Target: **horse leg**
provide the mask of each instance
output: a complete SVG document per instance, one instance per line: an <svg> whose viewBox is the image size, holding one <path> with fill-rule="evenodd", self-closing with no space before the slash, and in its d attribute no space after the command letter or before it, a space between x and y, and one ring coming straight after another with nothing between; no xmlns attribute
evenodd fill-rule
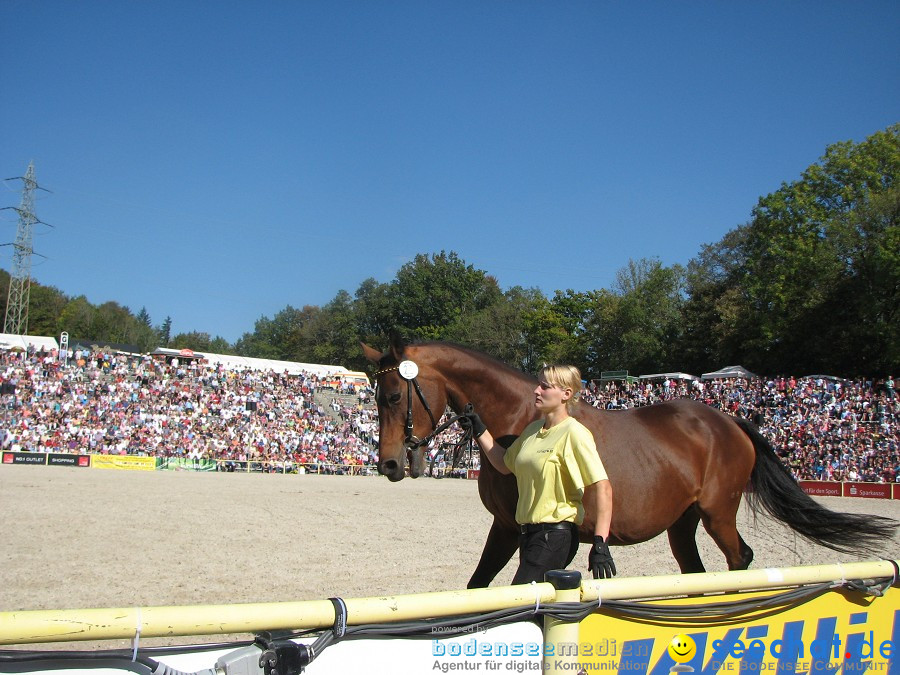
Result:
<svg viewBox="0 0 900 675"><path fill-rule="evenodd" d="M495 518L490 530L478 565L467 585L467 588L486 588L498 573L502 570L512 557L518 547L518 534L514 531L501 526Z"/></svg>
<svg viewBox="0 0 900 675"><path fill-rule="evenodd" d="M696 532L700 519L700 514L693 503L667 530L670 547L682 573L697 573L706 571L699 553L696 541Z"/></svg>
<svg viewBox="0 0 900 675"><path fill-rule="evenodd" d="M743 570L748 568L753 558L753 552L737 531L736 522L737 507L740 499L734 501L734 507L719 510L715 512L701 511L703 523L705 528L720 549L725 555L729 570Z"/></svg>

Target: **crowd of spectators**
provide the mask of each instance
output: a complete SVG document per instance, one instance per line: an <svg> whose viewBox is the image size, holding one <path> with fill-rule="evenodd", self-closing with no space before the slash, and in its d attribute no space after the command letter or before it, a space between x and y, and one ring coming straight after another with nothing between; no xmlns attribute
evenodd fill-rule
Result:
<svg viewBox="0 0 900 675"><path fill-rule="evenodd" d="M750 419L757 425L796 478L806 480L885 482L900 482L900 427L898 423L898 405L891 377L881 382L866 380L849 381L827 376L812 376L798 380L793 377L711 380L665 378L656 381L592 383L583 393L584 399L596 407L608 409L632 408L678 397L689 397L732 414Z"/></svg>
<svg viewBox="0 0 900 675"><path fill-rule="evenodd" d="M322 378L306 372L296 375L249 369L231 370L197 361L164 360L96 351L75 353L65 363L49 353L0 352L0 447L15 451L109 454L216 460L223 471L251 465L268 470L299 467L316 472L356 473L375 465L377 425L374 409L347 397L348 390L329 376L327 392ZM320 401L327 394L340 394L341 405L328 411Z"/></svg>
<svg viewBox="0 0 900 675"><path fill-rule="evenodd" d="M377 460L377 419L371 390L309 373L291 374L249 369L231 370L197 360L181 361L98 351L75 351L63 362L53 353L0 351L0 448L15 451L134 455L216 461L224 471L240 467L337 473L374 473ZM685 396L732 414L753 419L798 479L900 482L900 431L897 424L898 405L891 379L876 383L815 376L798 380L792 377L713 380L705 381L667 377L651 381L616 381L588 384L581 395L588 404L605 409L633 408ZM478 453L461 449L453 462L460 431L453 426L435 440L427 457L435 475L478 467Z"/></svg>

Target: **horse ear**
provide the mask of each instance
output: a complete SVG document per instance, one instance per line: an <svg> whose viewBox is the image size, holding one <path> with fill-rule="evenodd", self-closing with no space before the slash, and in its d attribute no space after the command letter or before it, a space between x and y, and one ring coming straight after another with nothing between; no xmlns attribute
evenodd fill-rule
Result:
<svg viewBox="0 0 900 675"><path fill-rule="evenodd" d="M381 353L369 346L362 342L360 342L363 352L366 358L371 362L376 364L380 361Z"/></svg>
<svg viewBox="0 0 900 675"><path fill-rule="evenodd" d="M393 356L398 362L402 360L402 356L406 346L405 341L399 331L393 328L390 335L390 350Z"/></svg>

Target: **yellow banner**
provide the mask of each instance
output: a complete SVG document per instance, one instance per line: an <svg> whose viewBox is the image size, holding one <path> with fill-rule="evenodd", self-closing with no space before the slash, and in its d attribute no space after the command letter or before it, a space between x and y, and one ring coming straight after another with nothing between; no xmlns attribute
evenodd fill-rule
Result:
<svg viewBox="0 0 900 675"><path fill-rule="evenodd" d="M91 466L94 468L154 471L156 466L156 459L152 457L121 455L91 455Z"/></svg>
<svg viewBox="0 0 900 675"><path fill-rule="evenodd" d="M617 671L620 675L719 674L752 675L756 673L827 675L861 675L865 672L900 675L900 588L889 588L883 597L875 597L846 589L832 590L788 609L766 609L762 607L731 619L708 619L697 617L668 621L623 617L603 608L580 624L578 644L545 645L545 661L556 658L562 663L575 661L578 665L560 665L561 669L586 672ZM655 605L703 605L774 596L774 591L652 601Z"/></svg>

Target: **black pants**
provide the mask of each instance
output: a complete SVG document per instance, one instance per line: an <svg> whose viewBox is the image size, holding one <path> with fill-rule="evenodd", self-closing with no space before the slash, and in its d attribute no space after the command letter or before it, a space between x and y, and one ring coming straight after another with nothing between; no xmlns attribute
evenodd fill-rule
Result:
<svg viewBox="0 0 900 675"><path fill-rule="evenodd" d="M543 582L545 573L550 570L565 569L572 561L576 555L579 543L577 533L577 526L572 522L571 527L564 529L548 529L520 535L519 540L519 566L511 583L514 585L533 582Z"/></svg>

